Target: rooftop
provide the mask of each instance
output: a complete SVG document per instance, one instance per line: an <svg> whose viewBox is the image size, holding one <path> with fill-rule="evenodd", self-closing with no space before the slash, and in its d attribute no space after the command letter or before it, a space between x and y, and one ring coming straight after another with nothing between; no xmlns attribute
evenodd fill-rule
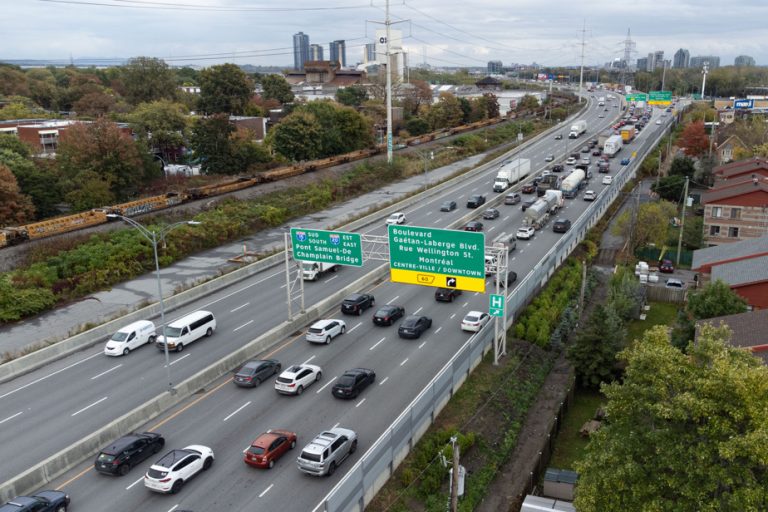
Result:
<svg viewBox="0 0 768 512"><path fill-rule="evenodd" d="M699 270L702 266L720 263L753 257L759 255L768 254L768 236L763 236L758 238L745 240L741 241L694 251L693 255L692 270Z"/></svg>
<svg viewBox="0 0 768 512"><path fill-rule="evenodd" d="M743 313L723 316L697 321L695 327L697 336L702 325L708 323L715 326L727 325L732 332L730 343L732 346L742 348L763 347L768 344L768 309L766 310L759 310ZM765 362L768 357L768 352L758 351Z"/></svg>
<svg viewBox="0 0 768 512"><path fill-rule="evenodd" d="M717 265L712 267L711 278L713 281L719 279L731 286L736 287L761 282L768 281L768 255L755 257Z"/></svg>

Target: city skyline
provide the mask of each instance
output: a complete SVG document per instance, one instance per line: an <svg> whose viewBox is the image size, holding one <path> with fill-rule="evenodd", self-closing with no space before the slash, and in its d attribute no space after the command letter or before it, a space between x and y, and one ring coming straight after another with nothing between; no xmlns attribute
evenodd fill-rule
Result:
<svg viewBox="0 0 768 512"><path fill-rule="evenodd" d="M312 42L326 47L336 40L345 40L347 66L363 61L364 45L373 41L373 33L384 17L383 3L361 4L346 0L322 6L307 4L285 7L267 7L230 0L143 1L133 0L61 0L16 2L6 9L0 26L5 36L0 59L95 59L128 58L142 55L160 58L174 66L191 65L205 66L225 62L240 64L291 66L293 50L287 38L300 31L311 34ZM433 0L414 1L391 5L392 22L407 20L410 25L402 41L416 63L425 61L434 66L461 66L484 67L489 60L525 64L536 62L545 66L579 65L582 37L585 43L585 65L598 65L623 57L623 43L628 27L636 44L632 60L663 48L668 61L680 47L688 50L691 55L719 55L722 65L731 65L739 54L753 57L758 65L768 65L768 40L761 25L766 5L758 0L735 0L724 10L712 1L669 0L661 13L653 6L642 2L631 8L603 0L595 0L587 6L557 0L543 12L538 2L522 0L513 7L498 0L479 0L471 5L459 2L447 5Z"/></svg>

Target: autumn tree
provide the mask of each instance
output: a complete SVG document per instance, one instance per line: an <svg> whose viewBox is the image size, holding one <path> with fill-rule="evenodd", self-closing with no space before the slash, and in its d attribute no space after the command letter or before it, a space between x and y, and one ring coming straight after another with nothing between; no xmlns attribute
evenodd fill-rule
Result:
<svg viewBox="0 0 768 512"><path fill-rule="evenodd" d="M79 116L94 117L98 117L106 115L114 109L116 103L115 98L108 94L99 91L88 93L83 96L72 105L73 109L77 112Z"/></svg>
<svg viewBox="0 0 768 512"><path fill-rule="evenodd" d="M704 122L702 121L697 121L689 124L685 127L678 141L678 145L683 147L684 152L687 156L698 157L708 152L709 144L709 138L706 132Z"/></svg>
<svg viewBox="0 0 768 512"><path fill-rule="evenodd" d="M611 230L613 235L620 235L631 241L630 252L634 253L638 248L653 244L659 247L664 245L668 237L669 219L676 215L675 204L665 201L640 204L637 210L636 218L633 219L633 209L628 209L620 214Z"/></svg>
<svg viewBox="0 0 768 512"><path fill-rule="evenodd" d="M671 346L665 325L647 330L641 342L631 344L619 357L626 365L623 381L602 386L602 390L607 398L606 420L598 431L591 435L584 458L575 464L580 477L574 505L581 512L606 512L636 510L699 512L765 510L768 503L768 445L764 441L768 436L768 425L764 411L768 410L768 369L753 355L729 345L727 329L704 326L686 354Z"/></svg>
<svg viewBox="0 0 768 512"><path fill-rule="evenodd" d="M160 153L166 162L174 160L171 156L177 155L185 142L185 131L187 127L187 110L185 105L167 100L160 100L155 102L139 104L129 118L134 127L134 131L144 137L153 148Z"/></svg>
<svg viewBox="0 0 768 512"><path fill-rule="evenodd" d="M5 226L22 224L34 219L34 207L32 202L29 197L21 193L15 176L7 166L0 164L0 226Z"/></svg>
<svg viewBox="0 0 768 512"><path fill-rule="evenodd" d="M428 106L432 104L433 94L431 89L428 83L422 80L411 80L409 85L401 87L400 92L402 99L401 104L406 115L416 115L419 111L420 107L424 106Z"/></svg>
<svg viewBox="0 0 768 512"><path fill-rule="evenodd" d="M155 58L141 56L130 59L122 69L122 80L127 100L132 104L136 105L140 103L166 99L172 100L176 97L177 87L173 72L163 60Z"/></svg>
<svg viewBox="0 0 768 512"><path fill-rule="evenodd" d="M210 67L201 71L199 80L201 89L199 101L199 108L204 112L211 114L215 113L242 114L250 99L253 94L253 84L250 78L237 66L233 64L224 64Z"/></svg>
<svg viewBox="0 0 768 512"><path fill-rule="evenodd" d="M276 100L281 104L292 102L294 99L290 84L281 75L271 74L261 78L262 91L262 97L266 100L272 99Z"/></svg>
<svg viewBox="0 0 768 512"><path fill-rule="evenodd" d="M446 92L441 92L437 103L429 107L422 106L420 113L420 117L424 118L430 125L432 131L456 126L460 126L464 113L458 99L453 94Z"/></svg>
<svg viewBox="0 0 768 512"><path fill-rule="evenodd" d="M529 94L525 94L518 102L517 106L517 110L534 110L539 108L539 100L534 96Z"/></svg>

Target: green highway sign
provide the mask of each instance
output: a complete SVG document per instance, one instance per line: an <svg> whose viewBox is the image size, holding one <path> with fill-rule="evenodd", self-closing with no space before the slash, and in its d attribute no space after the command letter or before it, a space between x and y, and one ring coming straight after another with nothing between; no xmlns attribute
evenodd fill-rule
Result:
<svg viewBox="0 0 768 512"><path fill-rule="evenodd" d="M647 101L648 97L645 93L637 93L635 94L629 94L625 96L626 101L629 102L636 102Z"/></svg>
<svg viewBox="0 0 768 512"><path fill-rule="evenodd" d="M651 91L649 95L649 104L656 105L667 105L671 104L672 98L672 91Z"/></svg>
<svg viewBox="0 0 768 512"><path fill-rule="evenodd" d="M293 250L293 256L295 260L320 262L361 267L363 264L361 234L354 233L298 228L291 228L291 238Z"/></svg>
<svg viewBox="0 0 768 512"><path fill-rule="evenodd" d="M485 292L485 237L483 233L409 226L389 225L388 230L390 257L390 273L392 282L438 287L445 287L477 292Z"/></svg>
<svg viewBox="0 0 768 512"><path fill-rule="evenodd" d="M489 297L489 315L495 317L503 317L504 313L504 308L505 304L504 295L491 294Z"/></svg>

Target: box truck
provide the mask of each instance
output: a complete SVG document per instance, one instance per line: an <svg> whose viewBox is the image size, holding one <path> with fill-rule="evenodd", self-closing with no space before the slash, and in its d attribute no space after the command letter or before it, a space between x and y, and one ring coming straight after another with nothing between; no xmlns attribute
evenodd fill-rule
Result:
<svg viewBox="0 0 768 512"><path fill-rule="evenodd" d="M495 179L493 187L493 192L502 192L511 186L511 185L520 181L529 175L531 168L529 159L518 158L502 164Z"/></svg>

